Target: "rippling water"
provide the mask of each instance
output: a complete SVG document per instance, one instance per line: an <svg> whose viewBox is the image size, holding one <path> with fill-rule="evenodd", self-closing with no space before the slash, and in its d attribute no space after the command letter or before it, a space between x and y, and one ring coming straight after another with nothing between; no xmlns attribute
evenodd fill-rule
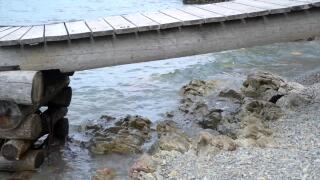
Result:
<svg viewBox="0 0 320 180"><path fill-rule="evenodd" d="M176 108L179 98L179 88L193 79L215 79L240 84L247 73L256 70L266 70L277 73L287 78L292 79L306 72L320 70L320 41L311 42L301 42L271 45L218 53L136 64L125 65L78 72L72 77L71 85L74 93L68 116L71 124L71 136L79 136L75 131L80 124L89 119L97 119L103 114L115 116L123 116L127 114L137 114L148 117L153 121L161 120L164 113ZM40 0L0 0L0 24L27 24L53 22L64 20L101 17L109 15L129 13L139 10L143 11L182 6L181 0L128 0L124 1L98 0ZM85 150L71 145L65 147L58 156L57 161L44 165L33 179L90 179L91 175L97 168L112 167L120 171L120 177L125 177L126 172L135 157L113 156L93 156ZM0 178L6 175L1 173Z"/></svg>

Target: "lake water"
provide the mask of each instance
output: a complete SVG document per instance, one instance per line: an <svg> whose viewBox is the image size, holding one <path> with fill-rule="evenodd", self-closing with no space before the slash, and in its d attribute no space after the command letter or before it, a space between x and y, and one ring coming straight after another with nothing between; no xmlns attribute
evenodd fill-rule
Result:
<svg viewBox="0 0 320 180"><path fill-rule="evenodd" d="M217 53L152 62L126 65L76 72L72 78L71 85L73 89L73 98L68 115L71 126L71 136L80 136L75 130L85 121L89 119L96 119L105 114L113 116L123 116L127 114L138 114L149 118L153 121L161 120L165 112L175 109L179 100L179 88L193 79L214 79L239 84L248 72L256 70L266 70L277 73L289 79L293 79L302 74L320 69L320 41L314 41L310 42L299 42L264 46ZM0 25L6 25L37 24L69 20L88 19L128 13L139 11L148 11L182 6L182 0L127 0L123 1L97 0L0 0ZM113 156L93 156L87 151L76 146L71 145L64 147L61 151L59 160L49 165L46 163L32 179L89 179L96 169L106 167L112 167L118 170L124 179L127 170L135 157ZM5 176L8 174L0 174L0 179Z"/></svg>

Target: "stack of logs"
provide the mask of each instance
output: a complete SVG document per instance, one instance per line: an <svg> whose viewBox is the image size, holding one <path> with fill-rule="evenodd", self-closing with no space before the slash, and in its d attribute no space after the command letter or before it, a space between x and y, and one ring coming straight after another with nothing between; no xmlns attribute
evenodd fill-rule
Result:
<svg viewBox="0 0 320 180"><path fill-rule="evenodd" d="M39 167L43 162L48 153L48 148L54 139L64 140L67 136L69 126L68 119L65 118L71 101L72 90L69 86L70 80L68 74L63 74L58 71L45 71L41 72L35 71L2 71L0 74L0 143L1 150L0 163L0 170L7 171L16 171L33 170ZM40 137L43 141L38 141Z"/></svg>

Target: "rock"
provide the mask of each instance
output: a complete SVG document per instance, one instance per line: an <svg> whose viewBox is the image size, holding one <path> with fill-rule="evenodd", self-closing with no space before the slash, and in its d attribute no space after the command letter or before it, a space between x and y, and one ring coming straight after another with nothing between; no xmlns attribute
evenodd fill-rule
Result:
<svg viewBox="0 0 320 180"><path fill-rule="evenodd" d="M104 168L104 169L97 170L95 175L92 178L92 180L114 180L116 176L116 172L113 170L108 168Z"/></svg>
<svg viewBox="0 0 320 180"><path fill-rule="evenodd" d="M204 116L203 120L200 120L199 123L202 127L206 129L206 128L215 129L216 129L218 125L222 119L222 112L224 112L220 109L211 109L209 113Z"/></svg>
<svg viewBox="0 0 320 180"><path fill-rule="evenodd" d="M189 84L182 87L181 90L180 90L183 97L194 96L203 96L208 95L209 92L215 87L217 82L212 80L211 81L193 80L189 83Z"/></svg>
<svg viewBox="0 0 320 180"><path fill-rule="evenodd" d="M253 115L258 117L264 120L276 120L280 118L283 114L283 113L280 107L270 102L258 100L249 100L244 107L246 109L241 113L248 113L249 115Z"/></svg>
<svg viewBox="0 0 320 180"><path fill-rule="evenodd" d="M183 3L186 4L202 4L213 3L226 2L230 0L183 0Z"/></svg>
<svg viewBox="0 0 320 180"><path fill-rule="evenodd" d="M191 145L189 138L186 134L179 129L177 127L175 122L171 121L166 121L159 123L157 126L157 130L159 138L158 143L157 141L157 146L159 150L171 151L174 150L183 153L188 151Z"/></svg>
<svg viewBox="0 0 320 180"><path fill-rule="evenodd" d="M240 101L242 101L244 97L242 94L232 89L226 89L222 91L219 94L220 97L223 97L232 99Z"/></svg>
<svg viewBox="0 0 320 180"><path fill-rule="evenodd" d="M157 166L157 162L153 160L151 156L147 154L143 154L134 164L131 168L130 171L130 177L133 179L141 179L139 178L144 177L148 176L145 174L149 173L152 173L156 171Z"/></svg>
<svg viewBox="0 0 320 180"><path fill-rule="evenodd" d="M283 79L279 76L272 74L268 72L255 72L257 73L249 74L246 80L244 81L243 86L241 89L242 92L245 96L257 99L258 100L263 100L268 101L272 100L276 102L278 100L276 99L271 99L274 98L279 98L284 95L289 91L292 89L284 79Z"/></svg>
<svg viewBox="0 0 320 180"><path fill-rule="evenodd" d="M150 138L150 129L151 121L145 118L138 116L128 116L122 119L115 123L115 126L107 128L102 128L96 131L93 136L90 142L90 149L92 153L99 154L108 154L113 153L126 154L130 154L139 153L143 150L140 149L144 142Z"/></svg>
<svg viewBox="0 0 320 180"><path fill-rule="evenodd" d="M196 151L198 155L210 155L210 154L214 155L222 150L230 151L234 151L237 147L236 142L235 144L234 140L227 136L221 135L215 136L211 134L208 132L200 132L199 135L196 145Z"/></svg>
<svg viewBox="0 0 320 180"><path fill-rule="evenodd" d="M320 83L320 71L318 71L314 72L308 73L304 75L297 78L296 81L301 84L304 85L312 85L318 83Z"/></svg>

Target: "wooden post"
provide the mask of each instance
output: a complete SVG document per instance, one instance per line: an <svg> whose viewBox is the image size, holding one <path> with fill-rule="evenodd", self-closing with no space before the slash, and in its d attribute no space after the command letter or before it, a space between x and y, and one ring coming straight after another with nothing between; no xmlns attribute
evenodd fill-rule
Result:
<svg viewBox="0 0 320 180"><path fill-rule="evenodd" d="M70 105L72 96L72 88L70 87L66 87L51 100L48 102L47 106L64 107L68 107Z"/></svg>
<svg viewBox="0 0 320 180"><path fill-rule="evenodd" d="M51 125L54 127L55 124L67 114L68 110L66 107L59 107L61 108L55 107L49 107L45 112L41 114L41 116L43 124L43 134L50 132L49 126L50 127L50 122L52 123Z"/></svg>
<svg viewBox="0 0 320 180"><path fill-rule="evenodd" d="M2 71L4 72L0 72L0 100L12 101L18 103L16 104L29 105L38 105L40 102L43 96L44 87L43 80L43 76L41 72L33 71Z"/></svg>
<svg viewBox="0 0 320 180"><path fill-rule="evenodd" d="M63 118L61 119L55 124L54 129L54 136L60 140L63 140L64 141L68 135L69 131L69 122L67 118Z"/></svg>
<svg viewBox="0 0 320 180"><path fill-rule="evenodd" d="M0 157L0 170L3 171L12 171L10 172L17 171L27 171L34 170L40 167L40 166L43 162L45 157L45 154L43 150L31 150L28 152L19 160L10 161L4 158L5 157Z"/></svg>

